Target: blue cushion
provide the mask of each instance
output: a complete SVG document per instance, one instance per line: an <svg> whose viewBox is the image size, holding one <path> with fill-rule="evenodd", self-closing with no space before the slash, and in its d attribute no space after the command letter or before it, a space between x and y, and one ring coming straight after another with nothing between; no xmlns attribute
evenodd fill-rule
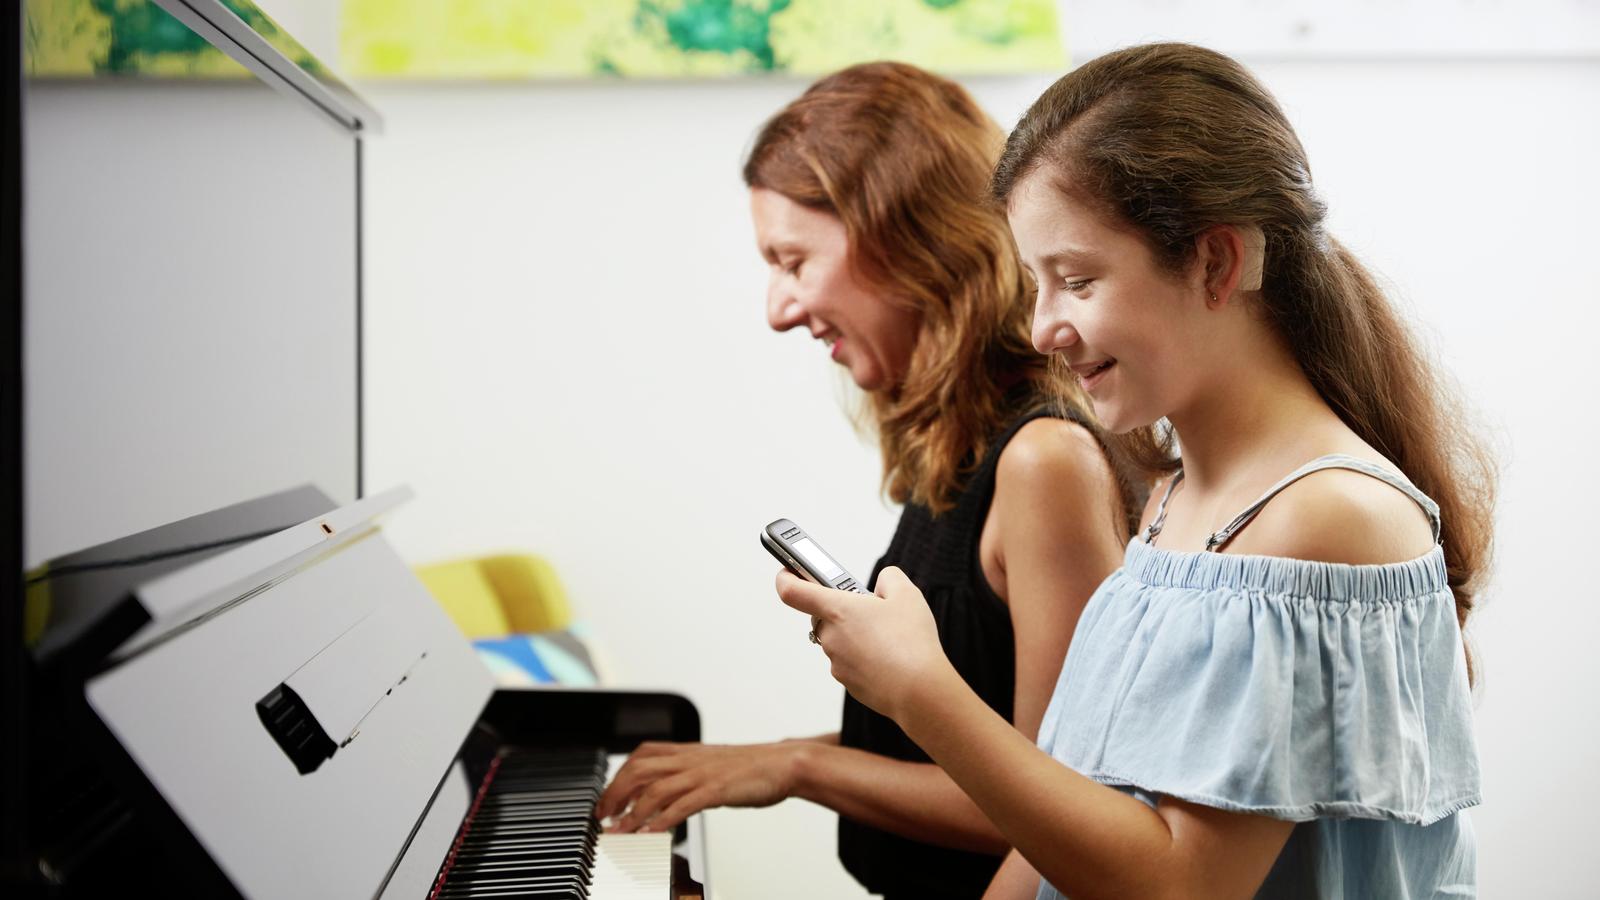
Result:
<svg viewBox="0 0 1600 900"><path fill-rule="evenodd" d="M597 668L580 625L565 630L479 639L472 641L479 657L495 676L497 683L504 686L523 686L531 684L555 684L571 686L593 686L599 683Z"/></svg>

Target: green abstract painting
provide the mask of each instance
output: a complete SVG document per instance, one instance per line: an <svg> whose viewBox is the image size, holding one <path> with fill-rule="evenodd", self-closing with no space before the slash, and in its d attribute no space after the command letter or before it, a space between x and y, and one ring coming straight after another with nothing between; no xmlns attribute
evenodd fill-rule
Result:
<svg viewBox="0 0 1600 900"><path fill-rule="evenodd" d="M141 76L171 78L222 78L249 77L251 73L150 0L27 0L25 10L24 48L25 70L32 77L78 77ZM293 62L314 76L325 74L314 58L249 0L222 0L222 5Z"/></svg>
<svg viewBox="0 0 1600 900"><path fill-rule="evenodd" d="M623 0L344 0L341 36L342 66L350 76L426 79L498 79L619 77L640 78L700 78L766 73L821 74L864 60L895 59L950 74L1004 73L1063 69L1065 62L1054 0Z"/></svg>

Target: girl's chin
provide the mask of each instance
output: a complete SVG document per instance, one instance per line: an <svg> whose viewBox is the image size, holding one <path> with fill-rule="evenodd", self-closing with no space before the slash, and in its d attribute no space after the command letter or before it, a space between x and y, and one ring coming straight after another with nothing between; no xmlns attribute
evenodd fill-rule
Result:
<svg viewBox="0 0 1600 900"><path fill-rule="evenodd" d="M1102 428L1108 433L1122 435L1153 424L1161 418L1157 416L1140 415L1129 410L1124 409L1113 403L1093 403L1093 411Z"/></svg>

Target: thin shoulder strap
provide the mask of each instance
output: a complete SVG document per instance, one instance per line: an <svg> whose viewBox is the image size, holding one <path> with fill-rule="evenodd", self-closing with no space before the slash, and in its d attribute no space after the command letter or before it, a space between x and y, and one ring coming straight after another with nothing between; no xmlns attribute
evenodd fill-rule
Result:
<svg viewBox="0 0 1600 900"><path fill-rule="evenodd" d="M1148 544L1152 544L1163 528L1167 512L1167 507L1175 489L1183 477L1183 472L1180 468L1169 481L1166 489L1158 505L1155 515L1143 533L1142 540Z"/></svg>
<svg viewBox="0 0 1600 900"><path fill-rule="evenodd" d="M1385 482L1404 493L1416 502L1429 518L1435 543L1439 543L1441 532L1441 520L1437 503L1423 493L1402 475L1386 467L1348 455L1334 454L1315 459L1291 473L1269 489L1256 501L1208 539L1206 551L1216 551L1233 538L1237 532L1250 522L1272 498L1297 480L1318 471L1334 468L1353 470Z"/></svg>

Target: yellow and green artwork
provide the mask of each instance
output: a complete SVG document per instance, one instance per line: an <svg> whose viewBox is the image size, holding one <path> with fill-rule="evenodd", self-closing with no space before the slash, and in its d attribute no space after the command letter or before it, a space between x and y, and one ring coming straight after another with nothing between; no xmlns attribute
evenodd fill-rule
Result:
<svg viewBox="0 0 1600 900"><path fill-rule="evenodd" d="M895 59L949 74L1010 73L1064 68L1065 58L1057 23L1055 0L598 0L344 0L340 60L347 75L368 78L441 79L686 78L716 77L766 73L819 74L866 60Z"/></svg>
<svg viewBox="0 0 1600 900"><path fill-rule="evenodd" d="M164 78L229 78L250 76L247 70L150 0L26 0L24 27L24 68L29 77L97 77L140 76ZM250 0L221 0L223 6L296 64L315 76L324 74L314 58Z"/></svg>

